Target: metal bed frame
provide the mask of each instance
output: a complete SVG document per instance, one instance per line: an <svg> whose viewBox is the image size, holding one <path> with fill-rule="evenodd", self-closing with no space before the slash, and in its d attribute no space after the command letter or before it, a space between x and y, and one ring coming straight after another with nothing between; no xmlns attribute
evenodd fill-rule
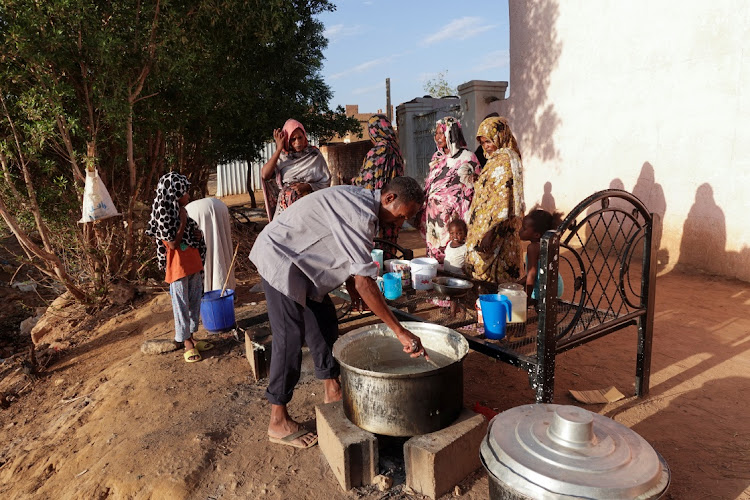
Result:
<svg viewBox="0 0 750 500"><path fill-rule="evenodd" d="M546 232L541 239L540 268L548 272L540 272L539 297L535 315L531 315L525 324L509 324L505 340L489 341L476 333L476 317L472 315L474 294L463 300L464 317L446 318L444 310L422 311L420 316L414 315L419 303L425 303L424 295L414 294L393 302L393 310L399 319L436 322L455 329L464 334L473 350L527 370L537 403L549 403L553 400L555 361L556 355L629 326L636 324L638 331L635 389L637 397L648 395L653 332L656 267L656 243L653 237L660 223L658 215L650 213L640 200L626 191L610 189L598 192L585 199L574 208L557 229ZM560 272L565 276L566 289L561 297L557 297L557 283Z"/></svg>
<svg viewBox="0 0 750 500"><path fill-rule="evenodd" d="M550 403L553 398L555 362L556 355L629 326L636 324L638 331L635 389L637 397L648 395L653 333L656 273L656 242L653 237L660 223L658 215L651 213L639 199L626 191L610 189L595 193L577 205L557 229L544 234L541 241L540 269L548 271L540 274L538 316L526 326L536 329L535 348L530 352L522 347L530 345L528 341L512 342L513 332L509 332L509 342L496 344L467 337L472 349L527 370L538 403ZM557 297L557 280L562 267L565 276L573 276L572 293L563 293L564 299Z"/></svg>

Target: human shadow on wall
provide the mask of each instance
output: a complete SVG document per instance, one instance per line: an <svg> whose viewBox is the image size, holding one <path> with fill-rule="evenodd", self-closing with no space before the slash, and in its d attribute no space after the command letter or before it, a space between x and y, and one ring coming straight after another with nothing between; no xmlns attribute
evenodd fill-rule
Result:
<svg viewBox="0 0 750 500"><path fill-rule="evenodd" d="M680 270L694 271L699 270L717 273L721 271L721 265L727 261L725 249L726 241L726 223L723 211L715 202L712 187L707 182L697 188L694 203L690 210L683 226L679 257L676 267Z"/></svg>
<svg viewBox="0 0 750 500"><path fill-rule="evenodd" d="M562 121L548 95L551 73L556 68L562 49L555 26L559 15L558 0L541 0L534 2L510 2L510 46L511 60L524 61L511 66L511 92L506 111L512 121L511 126L522 145L522 149L530 152L544 160L555 159L560 155L552 137ZM519 34L528 34L525 41Z"/></svg>
<svg viewBox="0 0 750 500"><path fill-rule="evenodd" d="M632 194L638 198L646 207L650 213L658 214L661 223L657 224L652 236L655 241L657 250L657 272L664 270L669 262L669 251L665 248L661 248L661 243L663 230L662 227L667 207L667 204L662 186L655 181L655 169L647 160L643 165L637 181L632 190Z"/></svg>
<svg viewBox="0 0 750 500"><path fill-rule="evenodd" d="M591 224L587 224L582 227L583 238L582 239L584 246L588 247L592 244L597 245L602 241L602 235L603 234L598 234L598 238L592 240L592 223L594 229L599 231L601 233L606 229L609 218L603 223L598 223L594 220ZM619 178L615 178L610 183L608 189L616 189L623 190L625 189L623 181ZM585 213L585 217L587 218L602 207L599 202L588 207ZM612 199L610 202L610 206L622 205L622 202L618 199ZM600 190L597 189L588 194L592 195Z"/></svg>
<svg viewBox="0 0 750 500"><path fill-rule="evenodd" d="M544 184L544 193L542 197L541 204L541 208L546 211L550 213L554 213L556 209L556 202L554 197L551 192L552 192L552 185L549 181Z"/></svg>
<svg viewBox="0 0 750 500"><path fill-rule="evenodd" d="M644 204L648 212L658 214L660 221L652 236L655 240L657 251L657 272L664 270L669 262L669 251L661 248L662 226L667 207L666 200L662 186L655 181L655 170L652 164L646 160L643 164L637 181L631 192L635 196ZM628 211L631 206L629 202L613 197L609 202L611 207L618 207ZM615 178L610 182L609 189L616 189L628 191L620 178ZM629 235L631 223L629 219L624 219L621 224L623 233ZM588 216L602 206L598 204L587 209ZM634 251L634 257L640 258L642 254L637 247ZM588 242L591 233L590 229L586 227L586 241Z"/></svg>

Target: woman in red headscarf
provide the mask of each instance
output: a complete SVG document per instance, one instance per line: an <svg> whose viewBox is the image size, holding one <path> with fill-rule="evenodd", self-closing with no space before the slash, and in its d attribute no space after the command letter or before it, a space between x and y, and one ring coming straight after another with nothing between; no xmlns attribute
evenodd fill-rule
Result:
<svg viewBox="0 0 750 500"><path fill-rule="evenodd" d="M261 176L264 182L275 177L280 190L274 214L275 217L298 199L314 191L330 186L331 176L326 162L319 149L309 144L304 126L298 120L288 119L282 129L274 129L273 134L276 145L276 151L261 169Z"/></svg>

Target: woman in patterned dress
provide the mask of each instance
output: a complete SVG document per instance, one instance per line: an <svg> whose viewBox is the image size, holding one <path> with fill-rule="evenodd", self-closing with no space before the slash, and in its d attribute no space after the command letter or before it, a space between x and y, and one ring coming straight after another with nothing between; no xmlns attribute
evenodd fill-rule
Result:
<svg viewBox="0 0 750 500"><path fill-rule="evenodd" d="M437 149L430 162L430 171L425 183L425 203L420 220L420 228L426 243L428 256L436 259L442 264L445 256L445 248L450 240L448 226L455 218L464 220L474 195L474 181L481 172L476 156L466 149L466 142L462 133L460 123L452 117L446 117L436 122L435 139Z"/></svg>
<svg viewBox="0 0 750 500"><path fill-rule="evenodd" d="M381 114L375 114L368 121L368 130L373 146L368 152L365 158L359 175L352 179L352 184L371 190L380 190L391 179L404 175L403 159L397 141L397 136L390 122L386 116ZM399 227L387 224L381 224L381 238L390 242L397 243ZM395 257L388 251L384 258L390 258Z"/></svg>
<svg viewBox="0 0 750 500"><path fill-rule="evenodd" d="M520 154L516 140L511 131L507 119L500 117L490 117L481 123L477 132L477 139L483 147L487 162L474 186L475 192L466 221L469 226L466 244L467 252L465 263L465 271L471 278L498 283L517 281L520 275L521 251L519 232L525 209L523 186L523 173Z"/></svg>

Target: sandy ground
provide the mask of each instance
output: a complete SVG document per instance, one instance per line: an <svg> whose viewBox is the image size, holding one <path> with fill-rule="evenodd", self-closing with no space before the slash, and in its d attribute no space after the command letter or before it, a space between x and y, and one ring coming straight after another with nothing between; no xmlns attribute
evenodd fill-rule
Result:
<svg viewBox="0 0 750 500"><path fill-rule="evenodd" d="M199 363L185 364L180 350L158 355L144 355L139 349L144 340L172 338L173 316L166 292L141 295L133 305L94 327L79 328L75 320L61 318L50 340L60 342L37 381L1 364L0 388L28 386L0 412L0 498L161 499L168 498L213 499L251 498L328 500L332 498L422 498L403 489L403 478L388 464L381 463L384 472L397 476L392 490L381 493L372 487L343 492L317 447L303 451L267 443L266 434L269 406L264 397L265 381L251 381L243 345L228 334L210 337L216 345ZM750 284L703 276L671 273L658 277L651 391L645 400L633 397L637 332L632 327L558 356L554 403L578 405L618 421L642 435L667 460L673 475L667 499L750 499L750 423L746 393L750 374ZM465 360L465 405L471 407L477 402L499 411L534 401L525 372L473 352ZM289 409L294 418L314 426L315 405L322 403L322 388L307 366ZM245 271L237 288L236 316L240 324L265 312L264 295L250 292L258 277ZM583 405L572 400L567 391L603 388L614 384L627 398L608 405ZM481 469L460 484L462 499L488 498L488 479ZM415 233L406 233L405 241L416 247L419 240Z"/></svg>

